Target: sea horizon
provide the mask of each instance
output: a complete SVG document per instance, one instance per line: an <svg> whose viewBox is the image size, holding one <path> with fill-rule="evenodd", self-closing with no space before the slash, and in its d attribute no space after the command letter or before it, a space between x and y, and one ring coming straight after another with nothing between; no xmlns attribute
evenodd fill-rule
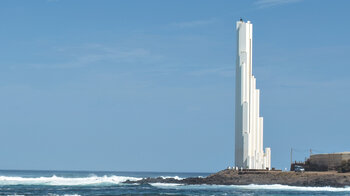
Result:
<svg viewBox="0 0 350 196"><path fill-rule="evenodd" d="M0 173L2 171L41 171L46 172L44 171L61 172L128 172L147 173L206 173L210 174L218 172L220 170L213 172L200 172L196 171L192 172L188 171L158 171L148 170L150 171L144 170L139 170L141 171L133 170L107 170L83 169L82 170L78 169L0 169ZM223 168L222 170L224 170Z"/></svg>

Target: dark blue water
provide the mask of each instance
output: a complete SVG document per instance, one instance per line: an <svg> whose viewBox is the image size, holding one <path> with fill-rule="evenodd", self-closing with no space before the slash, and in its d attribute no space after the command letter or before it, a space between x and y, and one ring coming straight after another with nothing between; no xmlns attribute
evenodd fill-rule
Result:
<svg viewBox="0 0 350 196"><path fill-rule="evenodd" d="M0 170L0 195L48 195L52 196L57 195L132 195L248 195L339 195L350 195L350 188L314 187L297 187L278 185L252 185L238 186L234 185L230 186L210 185L182 185L157 183L151 184L128 184L122 183L128 180L135 180L150 177L162 177L166 178L170 177L181 178L202 176L204 177L210 174L206 173L175 173L153 172L105 172L83 171L20 171Z"/></svg>

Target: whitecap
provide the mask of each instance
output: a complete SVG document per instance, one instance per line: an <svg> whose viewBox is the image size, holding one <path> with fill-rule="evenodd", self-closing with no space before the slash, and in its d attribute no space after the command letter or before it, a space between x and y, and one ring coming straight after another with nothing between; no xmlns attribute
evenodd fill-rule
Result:
<svg viewBox="0 0 350 196"><path fill-rule="evenodd" d="M165 179L173 179L178 180L182 180L185 179L178 176L160 176L160 178Z"/></svg>
<svg viewBox="0 0 350 196"><path fill-rule="evenodd" d="M328 186L322 187L316 187L298 186L291 186L278 184L268 185L258 185L252 184L250 185L232 185L235 187L243 189L254 189L263 190L261 189L268 190L278 190L297 191L318 191L337 192L350 192L350 187L332 187Z"/></svg>
<svg viewBox="0 0 350 196"><path fill-rule="evenodd" d="M162 187L166 188L169 187L173 187L184 186L184 184L170 183L150 183L151 186L162 188Z"/></svg>
<svg viewBox="0 0 350 196"><path fill-rule="evenodd" d="M151 183L151 185L160 188L164 188L185 189L236 189L257 190L269 190L290 191L302 191L309 192L307 191L314 192L350 192L350 187L328 187L330 186L322 187L312 187L294 186L282 185L278 184L268 185L257 185L253 184L249 185L209 185L205 184L199 185L186 185L182 184L166 183Z"/></svg>
<svg viewBox="0 0 350 196"><path fill-rule="evenodd" d="M97 185L101 184L102 185L104 184L109 185L118 184L124 182L128 180L133 181L141 180L142 178L129 177L125 176L100 176L78 177L74 178L62 177L58 177L54 175L50 177L38 177L34 178L24 177L2 176L0 176L0 185L57 185L68 186L91 185Z"/></svg>

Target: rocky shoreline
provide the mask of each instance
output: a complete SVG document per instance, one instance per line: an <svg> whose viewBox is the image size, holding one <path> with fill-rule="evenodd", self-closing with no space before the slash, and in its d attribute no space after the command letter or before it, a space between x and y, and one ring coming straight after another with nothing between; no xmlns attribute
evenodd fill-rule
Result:
<svg viewBox="0 0 350 196"><path fill-rule="evenodd" d="M334 171L324 172L305 172L301 173L297 172L268 171L241 171L229 170L227 169L211 175L207 177L203 178L197 177L192 177L183 179L165 178L146 178L141 180L135 181L127 181L124 183L138 183L142 184L155 183L171 183L193 185L205 184L210 185L246 185L253 184L266 185L277 184L295 186L323 187L325 186L336 187L341 187L350 186L350 173L338 173Z"/></svg>

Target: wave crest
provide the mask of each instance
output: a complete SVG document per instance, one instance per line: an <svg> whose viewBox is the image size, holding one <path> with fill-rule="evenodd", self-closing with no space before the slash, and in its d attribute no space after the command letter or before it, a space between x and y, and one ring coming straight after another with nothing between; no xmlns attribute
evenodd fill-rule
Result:
<svg viewBox="0 0 350 196"><path fill-rule="evenodd" d="M350 187L346 187L342 188L338 187L310 187L294 186L282 185L278 184L268 185L257 185L253 184L249 185L205 185L207 184L199 185L186 185L182 184L166 183L151 183L151 185L160 188L165 188L170 189L168 188L181 189L204 189L202 190L211 189L236 189L257 190L266 190L291 191L316 192L350 192Z"/></svg>
<svg viewBox="0 0 350 196"><path fill-rule="evenodd" d="M325 192L323 191L332 192L350 192L350 187L346 187L342 188L338 187L328 187L330 186L322 187L312 187L294 186L282 185L278 184L268 185L258 185L253 184L249 185L235 186L244 189L254 189L263 190L261 189L270 190L277 190L296 191L320 191Z"/></svg>
<svg viewBox="0 0 350 196"><path fill-rule="evenodd" d="M173 179L178 180L182 180L185 179L178 176L160 176L160 178L165 179Z"/></svg>
<svg viewBox="0 0 350 196"><path fill-rule="evenodd" d="M45 185L68 186L90 185L107 184L111 184L109 185L118 184L124 182L128 180L133 181L141 180L142 178L129 177L123 176L102 176L78 177L76 178L58 177L54 175L50 177L39 177L35 178L19 177L4 176L0 176L0 185Z"/></svg>

